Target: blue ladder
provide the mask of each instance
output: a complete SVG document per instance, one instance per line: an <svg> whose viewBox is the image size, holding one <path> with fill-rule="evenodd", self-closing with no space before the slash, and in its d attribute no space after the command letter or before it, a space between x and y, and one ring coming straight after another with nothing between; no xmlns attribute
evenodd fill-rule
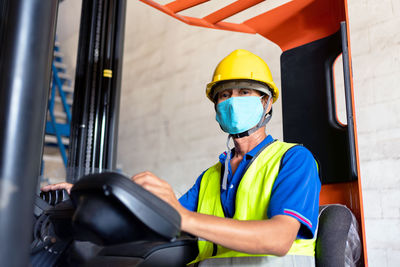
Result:
<svg viewBox="0 0 400 267"><path fill-rule="evenodd" d="M63 144L63 139L71 137L70 136L71 112L72 102L67 100L67 96L74 93L70 87L71 82L70 79L66 73L66 67L63 63L63 57L60 52L59 43L55 41L54 52L54 56L52 64L52 77L51 92L48 105L48 118L46 122L46 129L45 131L46 135L51 135L56 137L57 143L45 142L45 145L52 146L57 145L58 147L65 167L67 167L67 154L66 149L68 148L68 144ZM56 102L61 102L63 113L65 117L65 122L58 122L56 119L56 113L54 109ZM65 89L69 88L69 90Z"/></svg>

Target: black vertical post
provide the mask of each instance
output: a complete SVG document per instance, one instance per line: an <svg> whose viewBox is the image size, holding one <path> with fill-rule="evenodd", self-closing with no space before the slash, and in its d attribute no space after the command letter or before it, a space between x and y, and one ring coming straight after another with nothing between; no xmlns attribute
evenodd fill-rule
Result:
<svg viewBox="0 0 400 267"><path fill-rule="evenodd" d="M352 91L351 84L350 61L348 45L348 39L346 23L344 20L341 24L341 33L342 53L342 57L344 77L345 98L346 108L347 129L347 133L349 148L348 146L350 168L351 176L356 180L358 176L357 160L356 147L355 133L354 124L353 110Z"/></svg>
<svg viewBox="0 0 400 267"><path fill-rule="evenodd" d="M85 174L85 162L87 151L88 123L93 118L89 116L89 112L93 117L93 112L88 108L92 100L92 90L90 87L92 83L91 73L97 72L97 58L93 56L99 52L95 49L96 37L96 32L99 24L97 17L100 16L98 10L99 0L82 0L80 28L75 78L75 83L73 103L71 126L69 151L67 177L67 182L75 182L77 178ZM90 133L93 131L90 128Z"/></svg>
<svg viewBox="0 0 400 267"><path fill-rule="evenodd" d="M126 0L122 0L116 8L114 40L113 49L112 63L115 70L114 78L111 82L111 87L116 89L111 91L110 98L110 112L108 118L109 131L107 137L107 151L110 151L106 159L106 166L112 166L113 169L116 168L117 152L118 128L119 120L120 102L122 71L123 58L124 44Z"/></svg>
<svg viewBox="0 0 400 267"><path fill-rule="evenodd" d="M70 148L67 181L74 182L83 175L104 170L110 170L115 169L116 159L120 89L122 73L122 62L125 18L126 0L82 0L82 10L74 94L74 100L71 127Z"/></svg>
<svg viewBox="0 0 400 267"><path fill-rule="evenodd" d="M51 66L58 4L58 0L4 0L0 2L1 7L0 28L1 32L0 49L0 266L29 266L29 255L31 235L33 200L40 172L49 88L51 73Z"/></svg>

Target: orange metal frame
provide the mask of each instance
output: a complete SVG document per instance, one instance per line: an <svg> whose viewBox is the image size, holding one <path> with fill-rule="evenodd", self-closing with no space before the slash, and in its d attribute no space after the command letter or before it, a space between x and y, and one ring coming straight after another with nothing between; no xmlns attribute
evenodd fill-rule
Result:
<svg viewBox="0 0 400 267"><path fill-rule="evenodd" d="M225 22L224 20L266 0L237 0L230 4L202 18L198 18L182 15L178 13L209 1L210 0L176 0L164 5L162 5L152 0L139 0L187 24L195 26L254 34L259 34L277 44L281 48L283 52L288 50L311 42L332 35L340 29L340 22L346 21L347 29L347 34L349 35L347 0L294 0L240 23L235 23ZM361 186L361 182L359 178L358 181L335 184L327 184L322 186L320 197L320 205L337 203L344 204L352 210L360 222L362 233L364 262L367 267L367 254L365 240L365 230ZM357 132L355 131L355 135L358 173L358 177L360 177L358 150L357 141ZM352 78L350 41L348 37L348 42L350 69L350 74ZM353 86L353 82L351 77L351 89L353 105L353 114L355 114ZM356 127L356 122L354 116L354 130Z"/></svg>
<svg viewBox="0 0 400 267"><path fill-rule="evenodd" d="M317 40L330 35L339 30L340 26L339 22L346 20L345 6L343 5L343 1L331 0L294 0L241 23L232 23L222 21L266 0L238 0L202 18L198 18L177 14L180 12L209 1L210 0L177 0L165 5L161 5L152 0L139 0L187 24L196 26L255 34L257 33L270 40L280 46L283 51Z"/></svg>

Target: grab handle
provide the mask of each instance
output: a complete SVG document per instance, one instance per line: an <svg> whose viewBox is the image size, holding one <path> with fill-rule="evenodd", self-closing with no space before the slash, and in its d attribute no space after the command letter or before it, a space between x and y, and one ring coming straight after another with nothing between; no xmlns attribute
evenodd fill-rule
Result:
<svg viewBox="0 0 400 267"><path fill-rule="evenodd" d="M340 24L341 30L342 52L343 66L344 78L345 100L346 105L347 127L348 139L349 153L351 176L353 180L357 180L358 176L357 165L357 156L356 151L354 122L353 111L352 92L351 83L350 60L348 46L347 31L346 22L343 20Z"/></svg>

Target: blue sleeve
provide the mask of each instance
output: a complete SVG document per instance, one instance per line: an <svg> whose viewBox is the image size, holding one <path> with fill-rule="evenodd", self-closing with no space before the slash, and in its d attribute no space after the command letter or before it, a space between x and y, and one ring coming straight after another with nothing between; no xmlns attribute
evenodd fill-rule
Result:
<svg viewBox="0 0 400 267"><path fill-rule="evenodd" d="M298 220L302 224L296 238L308 239L313 238L318 223L319 201L319 196L321 185L316 162L311 152L303 146L295 146L287 151L282 160L280 170L272 190L271 195L270 204L267 213L268 219L276 215L288 215Z"/></svg>
<svg viewBox="0 0 400 267"><path fill-rule="evenodd" d="M201 180L205 171L197 178L197 179L194 185L183 195L179 198L179 200L180 204L190 211L194 211L195 212L197 211L198 201L199 192Z"/></svg>

